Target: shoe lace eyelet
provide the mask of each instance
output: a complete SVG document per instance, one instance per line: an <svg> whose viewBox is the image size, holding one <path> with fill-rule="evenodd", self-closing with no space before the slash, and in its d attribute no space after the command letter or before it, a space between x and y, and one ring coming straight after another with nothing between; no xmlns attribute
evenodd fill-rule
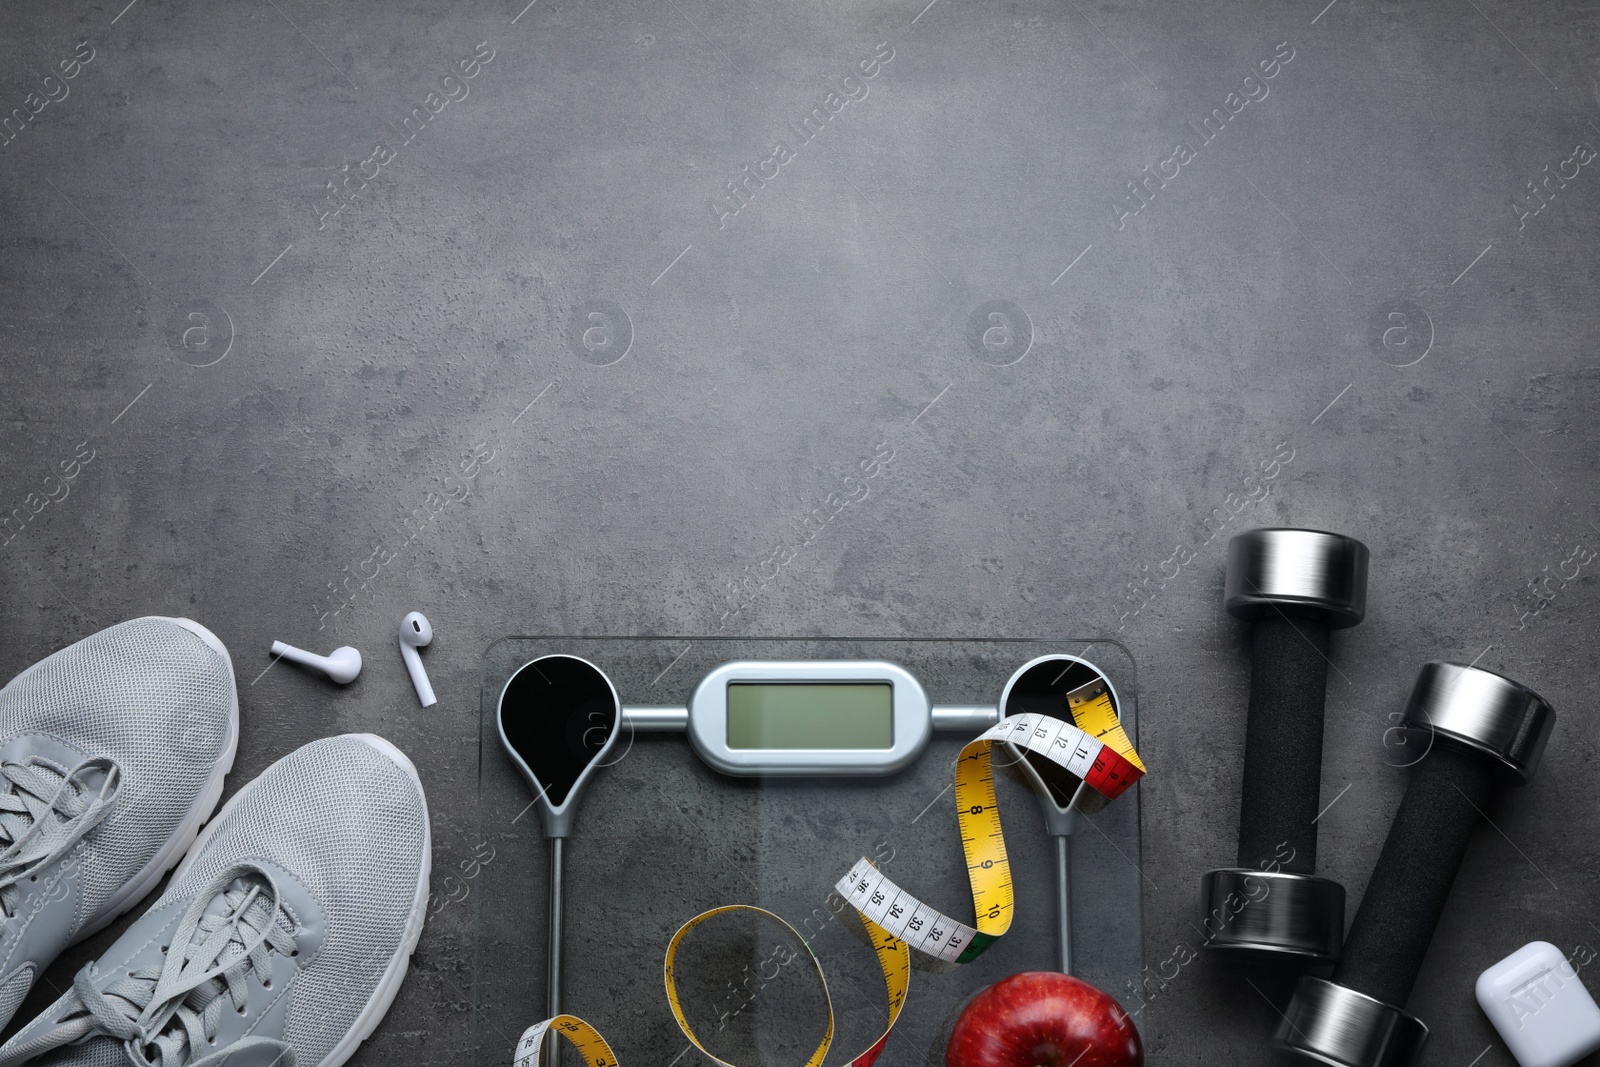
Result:
<svg viewBox="0 0 1600 1067"><path fill-rule="evenodd" d="M239 1006L236 1010L239 1015L243 1016L247 1014L247 1008L243 1006Z"/></svg>
<svg viewBox="0 0 1600 1067"><path fill-rule="evenodd" d="M272 987L272 983L270 979L265 979L262 984L262 988L265 990L270 990Z"/></svg>

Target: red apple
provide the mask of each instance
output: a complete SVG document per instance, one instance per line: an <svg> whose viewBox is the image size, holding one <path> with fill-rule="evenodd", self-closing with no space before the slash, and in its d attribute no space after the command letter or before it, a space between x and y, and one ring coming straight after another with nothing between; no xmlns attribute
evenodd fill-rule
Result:
<svg viewBox="0 0 1600 1067"><path fill-rule="evenodd" d="M1144 1067L1143 1045L1130 1017L1112 997L1080 979L1056 972L1029 972L1009 976L977 994L958 1017L947 1046L946 1067Z"/></svg>

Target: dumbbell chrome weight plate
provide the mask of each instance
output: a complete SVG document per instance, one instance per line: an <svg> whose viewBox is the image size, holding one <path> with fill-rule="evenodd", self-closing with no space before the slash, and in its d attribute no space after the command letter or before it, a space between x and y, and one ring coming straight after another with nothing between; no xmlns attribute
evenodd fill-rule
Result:
<svg viewBox="0 0 1600 1067"><path fill-rule="evenodd" d="M1258 662L1253 666L1251 723L1242 800L1238 867L1210 871L1202 881L1201 903L1205 914L1207 947L1230 956L1325 964L1338 960L1344 927L1344 890L1337 882L1315 876L1315 810L1320 791L1321 711L1325 697L1327 632L1357 625L1365 615L1369 552L1359 540L1320 530L1269 528L1246 531L1230 541L1223 602L1230 615L1278 631L1281 651L1307 668L1278 677L1270 663ZM1278 771L1284 756L1305 762L1287 786ZM1270 647L1259 632L1252 637L1258 660ZM1274 692L1257 692L1264 680L1274 683ZM1286 859L1279 845L1296 840ZM1296 691L1296 675L1312 676ZM1285 793L1295 802L1282 804Z"/></svg>
<svg viewBox="0 0 1600 1067"><path fill-rule="evenodd" d="M1531 781L1544 750L1555 721L1555 710L1539 694L1513 680L1484 669L1437 661L1424 664L1410 696L1402 725L1408 741L1426 746L1443 737L1486 754L1502 764L1510 782L1523 786Z"/></svg>
<svg viewBox="0 0 1600 1067"><path fill-rule="evenodd" d="M1423 747L1419 765L1445 747L1486 760L1499 784L1522 785L1531 781L1554 726L1556 714L1549 702L1527 687L1489 670L1434 661L1421 668L1400 727ZM1274 1038L1279 1047L1300 1060L1343 1067L1409 1067L1420 1052L1429 1028L1404 1008L1351 987L1363 983L1354 977L1345 985L1346 971L1371 974L1354 956L1365 948L1356 935L1364 917L1359 914L1350 939L1351 952L1332 982L1304 976ZM1385 861L1382 857L1367 894L1372 897ZM1428 939L1439 915L1425 916ZM1379 937L1368 943L1381 952L1387 939ZM1407 992L1415 973L1399 976Z"/></svg>
<svg viewBox="0 0 1600 1067"><path fill-rule="evenodd" d="M1311 962L1332 962L1338 959L1343 938L1345 893L1340 883L1312 875L1233 868L1209 871L1201 885L1208 949L1231 956L1255 958L1264 962L1270 957Z"/></svg>
<svg viewBox="0 0 1600 1067"><path fill-rule="evenodd" d="M1317 612L1334 630L1358 625L1365 615L1369 552L1362 543L1344 535L1310 529L1262 528L1236 536L1230 542L1224 593L1225 608L1235 617L1249 620L1299 605Z"/></svg>
<svg viewBox="0 0 1600 1067"><path fill-rule="evenodd" d="M1279 1030L1279 1041L1299 1058L1339 1067L1407 1067L1417 1058L1428 1036L1428 1028L1420 1020L1388 1004L1329 981L1303 976Z"/></svg>

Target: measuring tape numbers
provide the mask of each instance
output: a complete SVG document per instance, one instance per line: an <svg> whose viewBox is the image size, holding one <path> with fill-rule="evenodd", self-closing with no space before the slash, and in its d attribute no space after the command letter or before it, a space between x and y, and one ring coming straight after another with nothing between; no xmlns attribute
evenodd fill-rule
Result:
<svg viewBox="0 0 1600 1067"><path fill-rule="evenodd" d="M994 785L994 751L999 744L1039 754L1083 782L1108 801L1117 798L1146 772L1118 719L1103 685L1100 694L1067 703L1075 721L1069 723L1040 713L1024 713L1001 721L964 747L957 760L954 781L955 805L976 918L974 928L930 907L894 883L862 857L836 885L836 891L868 920L908 942L911 947L947 963L964 964L976 958L1009 930L1014 910L1014 890Z"/></svg>
<svg viewBox="0 0 1600 1067"><path fill-rule="evenodd" d="M588 1067L617 1067L617 1058L597 1029L582 1019L568 1014L561 1014L528 1028L517 1042L513 1067L539 1067L540 1053L548 1034L553 1032L567 1038L579 1051Z"/></svg>
<svg viewBox="0 0 1600 1067"><path fill-rule="evenodd" d="M1123 726L1113 704L1104 680L1098 679L1066 694L1066 704L1076 726L1106 744L1136 767L1141 775L1145 772L1145 768Z"/></svg>
<svg viewBox="0 0 1600 1067"><path fill-rule="evenodd" d="M1014 893L994 783L994 752L998 746L1035 752L1083 782L1108 801L1120 796L1146 772L1119 720L1103 681L1076 689L1065 700L1072 722L1033 712L1004 719L964 747L955 764L954 792L960 833L974 902L975 928L929 907L891 881L864 857L835 885L840 896L855 907L877 955L888 1000L887 1022L880 1037L844 1067L871 1067L880 1056L907 1000L912 948L949 963L967 964L1008 931L1014 911ZM677 989L675 966L679 947L690 932L712 919L740 912L772 920L803 951L821 987L828 1015L824 1036L802 1067L821 1067L835 1037L835 1015L823 967L805 938L781 916L751 905L728 905L703 912L679 927L667 947L663 968L665 990L674 1018L690 1044L721 1067L736 1067L708 1050L688 1022ZM517 1042L514 1067L538 1067L539 1052L552 1032L568 1039L579 1051L588 1067L618 1067L616 1057L596 1028L576 1016L563 1014L530 1027Z"/></svg>

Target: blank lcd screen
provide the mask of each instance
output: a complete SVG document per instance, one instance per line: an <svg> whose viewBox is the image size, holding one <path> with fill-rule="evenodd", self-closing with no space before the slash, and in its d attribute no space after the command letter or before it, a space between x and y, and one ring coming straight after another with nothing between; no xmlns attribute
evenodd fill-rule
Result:
<svg viewBox="0 0 1600 1067"><path fill-rule="evenodd" d="M891 749L893 744L893 712L892 685L886 682L832 683L730 683L727 688L727 744L730 749L760 750L853 749Z"/></svg>

